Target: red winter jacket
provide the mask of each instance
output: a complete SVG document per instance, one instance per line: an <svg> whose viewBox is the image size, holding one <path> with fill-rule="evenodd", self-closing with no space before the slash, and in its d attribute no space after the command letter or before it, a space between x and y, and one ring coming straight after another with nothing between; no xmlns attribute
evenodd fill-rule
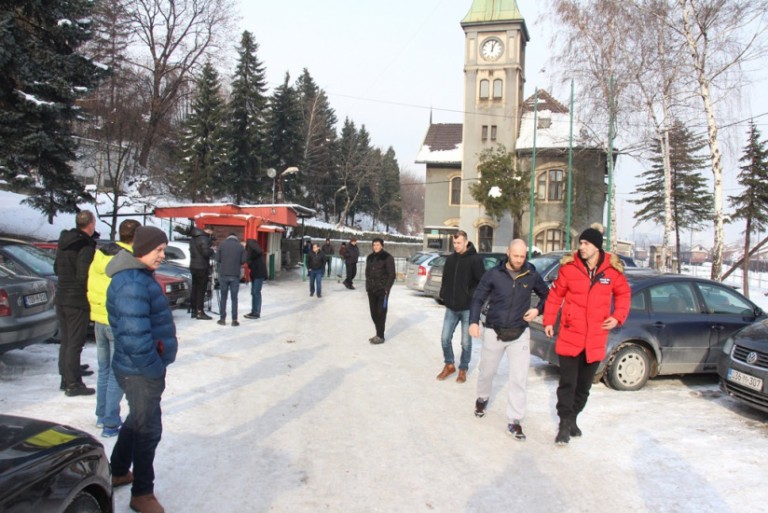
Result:
<svg viewBox="0 0 768 513"><path fill-rule="evenodd" d="M618 320L620 326L626 320L630 306L631 291L625 276L623 263L616 255L602 252L593 280L590 279L584 263L576 253L562 257L558 277L552 285L545 307L543 322L544 326L554 325L561 306L562 312L555 350L558 355L569 356L577 356L585 350L588 364L605 358L607 338L609 331L602 328L603 322L611 316ZM614 296L614 308L611 314L611 301Z"/></svg>

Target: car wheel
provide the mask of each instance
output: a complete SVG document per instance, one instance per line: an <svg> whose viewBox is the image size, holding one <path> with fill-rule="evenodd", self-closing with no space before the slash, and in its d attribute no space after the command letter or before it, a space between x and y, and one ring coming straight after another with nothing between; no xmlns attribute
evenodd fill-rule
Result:
<svg viewBox="0 0 768 513"><path fill-rule="evenodd" d="M94 496L87 492L81 491L69 505L63 513L102 513L101 506Z"/></svg>
<svg viewBox="0 0 768 513"><path fill-rule="evenodd" d="M611 357L607 366L607 379L611 387L617 390L626 391L633 391L641 389L646 383L650 376L651 367L649 357L646 351L640 346L633 344L629 344L621 347Z"/></svg>

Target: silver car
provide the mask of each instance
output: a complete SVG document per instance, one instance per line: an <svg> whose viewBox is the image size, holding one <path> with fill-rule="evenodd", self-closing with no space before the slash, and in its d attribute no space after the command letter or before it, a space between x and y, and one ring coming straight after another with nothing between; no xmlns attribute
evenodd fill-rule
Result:
<svg viewBox="0 0 768 513"><path fill-rule="evenodd" d="M428 273L433 261L441 255L436 252L422 252L417 253L408 259L406 271L405 282L408 289L419 291L423 291L427 278Z"/></svg>
<svg viewBox="0 0 768 513"><path fill-rule="evenodd" d="M446 260L448 255L442 255L433 261L424 287L424 291L426 295L434 298L439 304L444 304L439 296L441 288L443 272ZM498 264L500 260L506 257L506 253L477 253L483 259L484 267L486 271Z"/></svg>
<svg viewBox="0 0 768 513"><path fill-rule="evenodd" d="M53 282L44 278L18 275L0 264L0 353L38 343L50 339L58 329L58 323L54 306L55 291Z"/></svg>

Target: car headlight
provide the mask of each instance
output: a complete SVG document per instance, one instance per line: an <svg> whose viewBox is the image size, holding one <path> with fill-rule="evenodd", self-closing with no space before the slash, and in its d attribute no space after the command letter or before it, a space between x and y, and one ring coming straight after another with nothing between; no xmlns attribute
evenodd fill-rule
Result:
<svg viewBox="0 0 768 513"><path fill-rule="evenodd" d="M725 342L722 349L724 353L728 355L731 351L734 344L734 339L733 337L729 337Z"/></svg>
<svg viewBox="0 0 768 513"><path fill-rule="evenodd" d="M171 284L166 284L165 286L165 290L166 294L170 294L171 293L173 289Z"/></svg>

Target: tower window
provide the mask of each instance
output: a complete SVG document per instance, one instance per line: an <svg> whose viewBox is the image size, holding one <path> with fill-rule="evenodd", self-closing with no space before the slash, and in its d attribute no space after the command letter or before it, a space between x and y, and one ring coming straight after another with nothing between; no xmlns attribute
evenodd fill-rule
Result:
<svg viewBox="0 0 768 513"><path fill-rule="evenodd" d="M456 177L451 180L451 190L450 205L460 205L461 189L461 177Z"/></svg>
<svg viewBox="0 0 768 513"><path fill-rule="evenodd" d="M480 81L480 99L488 99L489 97L489 88L490 86L489 81L484 79Z"/></svg>
<svg viewBox="0 0 768 513"><path fill-rule="evenodd" d="M494 141L496 140L497 136L497 127L498 126L495 125L491 126L491 140Z"/></svg>
<svg viewBox="0 0 768 513"><path fill-rule="evenodd" d="M488 127L487 125L483 125L482 128L482 132L481 136L483 141L487 140L488 136Z"/></svg>
<svg viewBox="0 0 768 513"><path fill-rule="evenodd" d="M495 79L493 83L493 98L495 99L499 99L503 97L503 81L500 79Z"/></svg>

